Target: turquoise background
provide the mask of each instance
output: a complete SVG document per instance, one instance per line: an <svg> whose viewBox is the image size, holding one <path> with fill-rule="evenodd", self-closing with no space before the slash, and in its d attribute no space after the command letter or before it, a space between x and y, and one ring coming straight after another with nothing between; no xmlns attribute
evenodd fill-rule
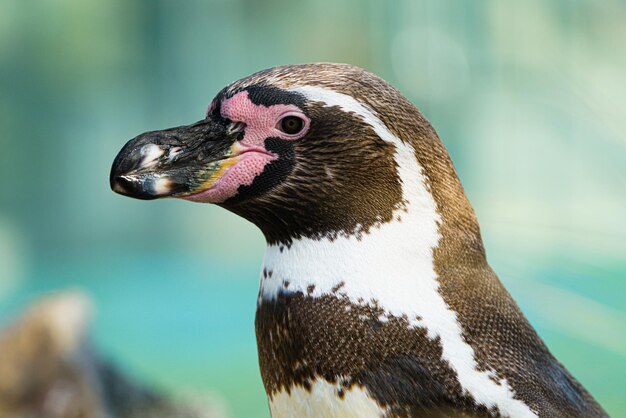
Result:
<svg viewBox="0 0 626 418"><path fill-rule="evenodd" d="M109 191L108 174L113 158L124 142L140 132L189 123L200 119L214 94L228 83L260 69L280 64L319 61L347 62L367 68L394 84L425 113L447 146L481 223L490 262L553 352L596 397L613 417L626 416L626 135L623 124L626 117L626 2L617 0L591 1L385 1L122 0L0 0L0 323L5 323L37 296L60 289L81 288L94 299L97 312L92 335L98 347L129 373L168 392L212 392L223 398L233 417L269 416L256 360L253 320L264 241L254 226L217 207L172 200L148 202L126 199Z"/></svg>

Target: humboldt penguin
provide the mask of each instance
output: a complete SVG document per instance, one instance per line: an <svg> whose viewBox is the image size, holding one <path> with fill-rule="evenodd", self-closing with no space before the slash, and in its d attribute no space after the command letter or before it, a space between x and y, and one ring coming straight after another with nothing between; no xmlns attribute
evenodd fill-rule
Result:
<svg viewBox="0 0 626 418"><path fill-rule="evenodd" d="M30 303L19 317L0 328L0 417L7 418L219 418L227 415L218 399L208 393L202 401L190 396L172 396L145 385L130 376L125 369L107 359L94 346L89 336L93 305L91 299L81 292L71 291L50 293Z"/></svg>
<svg viewBox="0 0 626 418"><path fill-rule="evenodd" d="M270 68L228 85L215 96L202 120L190 125L141 134L127 143L115 159L110 176L111 187L117 193L140 199L171 197L220 205L259 226L267 241L260 282L255 324L261 373L273 417L373 417L382 416L457 417L599 417L607 415L580 383L555 359L488 264L476 216L464 192L447 151L430 123L401 93L380 78L355 66L323 63Z"/></svg>

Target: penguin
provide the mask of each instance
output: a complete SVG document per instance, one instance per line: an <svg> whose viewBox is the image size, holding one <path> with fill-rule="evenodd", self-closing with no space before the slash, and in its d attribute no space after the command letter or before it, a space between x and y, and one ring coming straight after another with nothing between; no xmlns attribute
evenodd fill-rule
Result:
<svg viewBox="0 0 626 418"><path fill-rule="evenodd" d="M345 64L320 63L282 66L266 69L228 85L211 101L204 119L190 125L141 134L128 142L114 159L109 182L115 192L138 199L175 198L218 205L256 224L268 241L261 273L255 324L261 373L272 417L607 417L602 408L577 380L555 359L487 262L478 222L446 149L429 121L396 89L371 72Z"/></svg>
<svg viewBox="0 0 626 418"><path fill-rule="evenodd" d="M0 329L0 418L133 418L216 418L226 416L225 411L216 398L210 404L206 398L201 402L187 396L183 399L166 395L142 384L129 376L126 371L108 360L94 348L89 337L90 321L94 311L92 301L86 294L72 290L65 290L41 297L30 303L18 317Z"/></svg>

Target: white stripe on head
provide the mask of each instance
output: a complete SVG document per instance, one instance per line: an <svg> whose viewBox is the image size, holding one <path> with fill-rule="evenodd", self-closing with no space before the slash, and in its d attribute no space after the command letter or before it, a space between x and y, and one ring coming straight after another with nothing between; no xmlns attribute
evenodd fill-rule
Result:
<svg viewBox="0 0 626 418"><path fill-rule="evenodd" d="M405 207L395 211L392 221L373 228L359 240L356 236L341 236L332 240L324 238L318 240L306 238L295 239L290 247L281 250L279 245L267 246L263 267L273 275L261 279L260 303L274 298L281 289L283 279L289 281L289 291L307 293L314 297L333 294L332 288L344 283L338 293L356 304L375 304L397 318L406 315L411 326L425 328L429 337L433 339L439 337L442 348L442 357L456 373L461 387L478 403L490 408L496 407L503 416L528 417L536 416L524 402L514 398L514 392L504 379L498 383L492 380L493 371L479 371L472 347L464 340L456 312L450 309L439 292L439 285L433 258L433 249L437 247L441 237L437 225L442 222L435 200L429 191L423 168L419 165L412 145L395 136L369 107L357 101L351 96L320 87L306 86L292 89L308 99L358 115L385 141L394 145L398 176L401 182ZM315 285L312 294L307 291L308 285Z"/></svg>

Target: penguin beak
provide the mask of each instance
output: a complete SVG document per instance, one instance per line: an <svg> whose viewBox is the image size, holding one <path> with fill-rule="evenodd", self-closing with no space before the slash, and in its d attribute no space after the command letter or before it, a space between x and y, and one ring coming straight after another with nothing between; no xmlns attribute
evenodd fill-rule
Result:
<svg viewBox="0 0 626 418"><path fill-rule="evenodd" d="M244 125L237 123L230 123L220 118L208 118L193 124L160 131L144 133L130 140L118 154L113 163L110 175L110 185L113 191L123 195L139 199L149 200L166 197L183 197L211 187L221 176L231 160L237 156L237 139L243 131Z"/></svg>

